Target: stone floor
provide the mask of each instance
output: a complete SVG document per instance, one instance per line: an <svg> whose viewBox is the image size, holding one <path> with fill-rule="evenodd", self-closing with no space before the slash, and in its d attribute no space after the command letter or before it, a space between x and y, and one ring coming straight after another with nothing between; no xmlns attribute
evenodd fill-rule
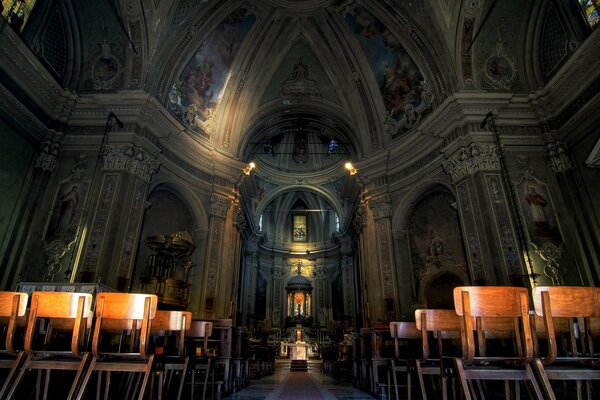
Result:
<svg viewBox="0 0 600 400"><path fill-rule="evenodd" d="M228 399L245 400L312 400L322 399L326 400L341 399L351 399L355 400L366 399L374 399L370 395L352 386L352 382L340 381L322 374L320 363L310 363L308 372L289 371L289 361L283 363L278 361L275 373L257 380L252 380L248 387L226 398Z"/></svg>

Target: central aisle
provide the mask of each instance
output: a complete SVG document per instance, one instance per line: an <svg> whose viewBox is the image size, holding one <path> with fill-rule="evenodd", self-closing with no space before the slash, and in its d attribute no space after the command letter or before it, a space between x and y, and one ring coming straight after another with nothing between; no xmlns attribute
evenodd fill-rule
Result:
<svg viewBox="0 0 600 400"><path fill-rule="evenodd" d="M244 400L323 400L346 399L360 400L373 399L370 395L352 386L352 382L341 382L321 373L321 363L309 362L309 372L289 371L289 360L285 362L278 361L276 370L274 374L257 380L252 380L249 386L227 398L229 399Z"/></svg>

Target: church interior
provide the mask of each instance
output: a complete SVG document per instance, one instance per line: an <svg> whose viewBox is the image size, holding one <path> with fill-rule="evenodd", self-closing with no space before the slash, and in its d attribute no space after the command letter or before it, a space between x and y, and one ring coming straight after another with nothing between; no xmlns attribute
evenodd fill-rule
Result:
<svg viewBox="0 0 600 400"><path fill-rule="evenodd" d="M505 389L535 398L592 398L599 393L600 321L600 3L596 0L149 0L2 0L0 26L0 288L1 292L0 399L27 398L48 392L55 398L91 398L106 374L105 396L153 398L165 392L168 398L346 398L320 386L325 381L354 388L364 398L396 399L455 390L455 396ZM495 330L518 344L510 371L498 379L484 364L505 362L503 350L493 358L483 347ZM294 396L281 390L244 397L245 391L278 375L285 382L302 379ZM123 356L117 333L140 348ZM571 369L556 364L562 350L578 364ZM488 317L509 318L510 331L486 322ZM58 388L49 371L56 368L69 379ZM456 351L442 354L442 339L452 340ZM435 366L428 362L429 345L440 353ZM311 385L320 390L318 397L300 393ZM564 350L567 336L582 347Z"/></svg>

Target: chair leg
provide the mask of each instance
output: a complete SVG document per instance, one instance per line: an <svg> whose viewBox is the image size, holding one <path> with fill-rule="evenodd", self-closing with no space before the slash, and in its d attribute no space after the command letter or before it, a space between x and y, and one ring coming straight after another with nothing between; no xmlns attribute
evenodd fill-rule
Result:
<svg viewBox="0 0 600 400"><path fill-rule="evenodd" d="M19 372L8 394L7 399L11 399L15 398L16 391L24 375L27 370L31 360L31 356L27 355L27 356L24 363Z"/></svg>
<svg viewBox="0 0 600 400"><path fill-rule="evenodd" d="M415 363L415 367L417 374L423 400L427 400L427 396L425 384L421 366L420 361L421 360L416 360Z"/></svg>
<svg viewBox="0 0 600 400"><path fill-rule="evenodd" d="M6 394L10 387L11 383L14 379L18 372L21 364L26 354L26 353L22 351L18 353L18 354L8 375L0 391L0 399L4 399Z"/></svg>
<svg viewBox="0 0 600 400"><path fill-rule="evenodd" d="M185 357L184 363L180 378L180 382L178 392L177 400L180 400L182 395L184 385L187 369L188 371L189 357Z"/></svg>
<svg viewBox="0 0 600 400"><path fill-rule="evenodd" d="M147 362L147 367L145 372L144 373L144 378L140 389L140 393L138 399L139 400L143 400L145 389L148 382L149 375L151 374L151 367L153 362L154 356L154 354L151 354L148 359Z"/></svg>
<svg viewBox="0 0 600 400"><path fill-rule="evenodd" d="M77 393L76 399L81 400L85 391L87 384L92 373L93 373L96 362L96 358L94 357L93 356L91 363L86 372L84 376L83 380Z"/></svg>
<svg viewBox="0 0 600 400"><path fill-rule="evenodd" d="M530 371L535 372L540 383L544 391L545 397L551 400L556 400L556 398L550 382L540 359L537 358L532 361ZM537 377L533 376L532 384L537 384L535 378Z"/></svg>
<svg viewBox="0 0 600 400"><path fill-rule="evenodd" d="M532 385L535 392L537 398L541 400L545 399L535 377L530 364L527 364L525 367L528 378Z"/></svg>
<svg viewBox="0 0 600 400"><path fill-rule="evenodd" d="M466 377L463 364L461 359L455 358L454 360L454 364L456 369L456 373L460 382L461 386L465 399L466 400L472 400L472 398Z"/></svg>

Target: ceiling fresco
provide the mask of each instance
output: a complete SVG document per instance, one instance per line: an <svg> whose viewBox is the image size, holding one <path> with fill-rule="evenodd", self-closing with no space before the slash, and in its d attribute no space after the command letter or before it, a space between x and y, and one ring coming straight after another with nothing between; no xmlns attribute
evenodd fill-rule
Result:
<svg viewBox="0 0 600 400"><path fill-rule="evenodd" d="M232 13L205 39L184 69L177 82L174 83L168 98L167 109L190 129L197 132L209 135L216 129L215 110L221 99L227 83L229 73L234 59L244 39L256 20L254 13L244 8L240 8Z"/></svg>
<svg viewBox="0 0 600 400"><path fill-rule="evenodd" d="M394 34L384 26L382 22L362 6L355 6L346 13L345 21L355 35L373 71L383 98L386 111L386 123L395 125L396 129L394 135L401 133L411 127L430 110L431 94L427 87L423 76L411 57Z"/></svg>

